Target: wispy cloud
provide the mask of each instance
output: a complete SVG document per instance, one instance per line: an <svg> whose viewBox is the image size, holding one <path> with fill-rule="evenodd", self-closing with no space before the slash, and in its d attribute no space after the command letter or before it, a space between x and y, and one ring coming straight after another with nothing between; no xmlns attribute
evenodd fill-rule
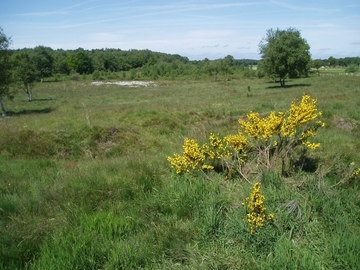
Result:
<svg viewBox="0 0 360 270"><path fill-rule="evenodd" d="M16 14L16 16L29 17L46 17L56 15L65 15L69 14L69 12L63 11L50 11L46 12L40 12L22 13Z"/></svg>
<svg viewBox="0 0 360 270"><path fill-rule="evenodd" d="M278 6L288 9L298 11L308 11L323 12L332 13L338 11L338 9L332 9L320 8L312 7L308 5L304 5L300 6L301 5L295 5L283 2L272 0L270 0L271 3ZM315 1L314 3L316 3Z"/></svg>
<svg viewBox="0 0 360 270"><path fill-rule="evenodd" d="M231 3L208 4L206 3L196 4L192 3L195 1L185 1L187 2L182 2L174 4L171 3L166 5L143 5L133 6L131 5L127 6L120 3L117 7L113 7L108 10L116 11L120 11L124 13L131 11L131 13L135 14L140 11L142 17L145 16L151 16L165 14L169 15L170 14L174 14L183 13L187 15L192 16L192 14L186 14L184 13L190 12L195 12L199 11L204 12L207 10L213 10L230 9L251 6L255 5L259 5L267 3L263 1L259 2L255 2ZM205 17L200 15L199 17Z"/></svg>
<svg viewBox="0 0 360 270"><path fill-rule="evenodd" d="M209 45L201 46L201 48L216 48L220 46L221 45L217 44L215 45Z"/></svg>
<svg viewBox="0 0 360 270"><path fill-rule="evenodd" d="M183 11L190 11L205 10L214 9L229 8L240 7L256 5L267 3L263 1L259 2L252 2L248 1L250 2L236 3L231 3L209 4L204 3L198 4L190 4L187 2L179 3L175 4L161 5L147 5L137 6L136 8L139 10L163 10L176 12Z"/></svg>
<svg viewBox="0 0 360 270"><path fill-rule="evenodd" d="M189 31L187 36L198 39L205 38L209 39L214 38L221 38L230 37L235 35L235 32L231 30L201 30L203 31L198 30L196 31Z"/></svg>
<svg viewBox="0 0 360 270"><path fill-rule="evenodd" d="M338 24L331 23L327 23L323 22L324 23L314 24L313 27L316 28L328 28L332 29L340 27Z"/></svg>
<svg viewBox="0 0 360 270"><path fill-rule="evenodd" d="M64 8L57 10L53 11L33 12L23 13L19 13L15 14L16 16L39 17L43 17L57 15L68 15L72 13L71 10L73 10L77 8L82 6L87 5L92 2L99 1L97 0L89 0L87 1L81 2ZM88 7L81 10L76 10L77 12L82 11L91 10L95 8L96 7Z"/></svg>

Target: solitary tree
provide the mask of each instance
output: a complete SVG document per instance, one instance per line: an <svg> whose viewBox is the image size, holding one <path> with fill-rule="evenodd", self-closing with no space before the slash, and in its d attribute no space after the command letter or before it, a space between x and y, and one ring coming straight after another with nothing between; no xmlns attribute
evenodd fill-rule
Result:
<svg viewBox="0 0 360 270"><path fill-rule="evenodd" d="M11 82L11 71L10 58L8 49L11 43L11 38L6 36L4 33L2 28L0 26L0 105L2 113L2 116L6 116L6 111L2 101L3 96L10 96L10 88L9 86Z"/></svg>
<svg viewBox="0 0 360 270"><path fill-rule="evenodd" d="M279 78L281 87L285 87L285 77L297 77L303 75L307 75L310 67L311 56L309 51L310 47L305 39L301 37L300 31L293 28L289 28L286 30L275 30L271 29L267 30L266 36L261 41L259 45L259 50L262 58L261 63L262 70L265 74L274 79Z"/></svg>
<svg viewBox="0 0 360 270"><path fill-rule="evenodd" d="M32 101L32 89L33 84L38 77L39 73L36 68L35 64L27 52L23 52L15 56L13 74L15 82L18 83L19 87L20 88L26 93L29 101Z"/></svg>

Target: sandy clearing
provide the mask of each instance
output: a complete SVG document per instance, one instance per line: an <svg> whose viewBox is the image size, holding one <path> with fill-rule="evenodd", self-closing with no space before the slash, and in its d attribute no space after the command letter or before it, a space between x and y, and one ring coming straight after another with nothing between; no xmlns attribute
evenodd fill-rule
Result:
<svg viewBox="0 0 360 270"><path fill-rule="evenodd" d="M110 82L94 81L96 82L92 82L91 85L99 86L100 85L117 85L122 86L137 87L142 86L147 87L152 86L156 86L156 84L152 81L122 81Z"/></svg>

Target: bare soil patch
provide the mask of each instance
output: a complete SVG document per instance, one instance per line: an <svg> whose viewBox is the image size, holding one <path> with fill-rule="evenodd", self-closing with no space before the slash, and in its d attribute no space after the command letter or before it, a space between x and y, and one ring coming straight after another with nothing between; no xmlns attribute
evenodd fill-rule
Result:
<svg viewBox="0 0 360 270"><path fill-rule="evenodd" d="M91 83L91 85L97 86L104 85L115 85L124 86L135 87L144 86L142 87L156 86L156 84L152 81L121 81L109 82L96 81Z"/></svg>

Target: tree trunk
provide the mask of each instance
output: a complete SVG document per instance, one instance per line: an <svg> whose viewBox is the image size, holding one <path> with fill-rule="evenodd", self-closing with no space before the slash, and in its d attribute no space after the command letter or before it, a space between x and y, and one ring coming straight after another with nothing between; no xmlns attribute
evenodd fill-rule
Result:
<svg viewBox="0 0 360 270"><path fill-rule="evenodd" d="M5 108L2 102L2 98L0 96L0 105L2 113L3 118L4 117L7 116Z"/></svg>
<svg viewBox="0 0 360 270"><path fill-rule="evenodd" d="M285 87L285 79L280 79L280 83L281 87Z"/></svg>
<svg viewBox="0 0 360 270"><path fill-rule="evenodd" d="M32 101L32 93L29 85L24 85L24 90L27 95L28 99L28 101Z"/></svg>

